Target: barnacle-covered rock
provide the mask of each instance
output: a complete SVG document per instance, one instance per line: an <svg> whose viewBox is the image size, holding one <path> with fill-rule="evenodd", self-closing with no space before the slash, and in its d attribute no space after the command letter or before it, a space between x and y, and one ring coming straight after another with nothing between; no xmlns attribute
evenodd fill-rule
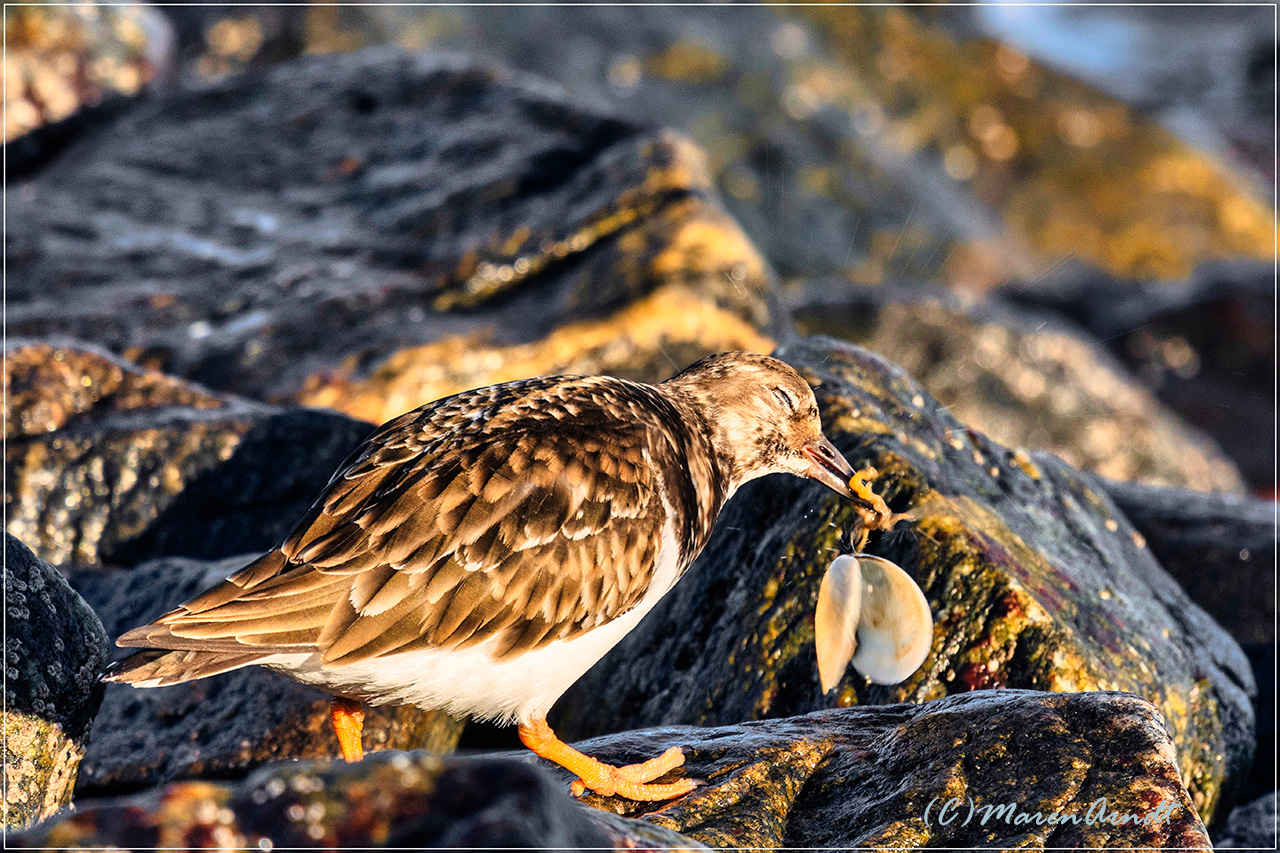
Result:
<svg viewBox="0 0 1280 853"><path fill-rule="evenodd" d="M710 543L677 589L565 696L552 722L564 736L581 736L633 726L685 723L716 725L841 705L924 700L983 688L1012 687L1051 691L1126 690L1150 700L1166 717L1185 781L1203 818L1221 819L1252 758L1254 682L1241 648L1190 600L1160 565L1096 480L1051 456L1002 447L956 420L903 371L864 349L828 339L809 337L776 352L814 382L826 433L856 468L872 465L881 473L875 487L894 511L912 513L892 531L872 534L866 552L885 557L912 574L925 592L935 618L933 649L920 670L900 686L869 685L852 670L829 697L820 690L813 647L813 615L820 581L834 555L846 551L856 515L848 502L804 482L775 477L746 485L722 513Z"/></svg>
<svg viewBox="0 0 1280 853"><path fill-rule="evenodd" d="M3 782L4 826L12 830L49 816L69 802L94 717L104 692L98 679L108 660L107 638L98 617L53 567L39 559L13 535L5 532L4 604L5 608L4 773Z"/></svg>

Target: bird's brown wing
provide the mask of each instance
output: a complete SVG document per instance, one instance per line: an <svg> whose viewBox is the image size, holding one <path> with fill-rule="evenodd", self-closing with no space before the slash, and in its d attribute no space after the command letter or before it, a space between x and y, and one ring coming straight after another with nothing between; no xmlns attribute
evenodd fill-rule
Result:
<svg viewBox="0 0 1280 853"><path fill-rule="evenodd" d="M280 547L220 585L153 623L126 634L120 644L219 651L321 651L328 667L410 650L460 647L497 637L496 654L505 655L579 633L625 613L640 599L653 572L666 512L656 490L646 451L649 433L640 419L602 415L597 406L585 420L570 390L551 385L524 396L552 394L553 400L531 407L545 417L500 418L512 408L510 399L490 409L448 401L389 422L336 474L325 493Z"/></svg>

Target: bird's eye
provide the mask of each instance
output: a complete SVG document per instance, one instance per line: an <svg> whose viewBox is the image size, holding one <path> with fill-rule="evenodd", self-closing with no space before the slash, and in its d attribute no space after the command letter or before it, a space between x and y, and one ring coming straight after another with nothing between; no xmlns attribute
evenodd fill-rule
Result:
<svg viewBox="0 0 1280 853"><path fill-rule="evenodd" d="M779 401L789 411L795 411L795 401L788 392L778 387L772 387L771 390L774 395Z"/></svg>

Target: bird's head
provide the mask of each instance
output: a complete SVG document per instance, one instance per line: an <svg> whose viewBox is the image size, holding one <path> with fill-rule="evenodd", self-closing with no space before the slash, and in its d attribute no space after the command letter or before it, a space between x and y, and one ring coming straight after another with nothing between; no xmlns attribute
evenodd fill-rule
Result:
<svg viewBox="0 0 1280 853"><path fill-rule="evenodd" d="M823 434L817 404L810 385L790 366L776 358L747 352L728 352L704 358L665 383L686 399L691 399L711 427L714 448L735 486L770 473L788 473L815 480L860 505L869 503L849 486L855 471Z"/></svg>

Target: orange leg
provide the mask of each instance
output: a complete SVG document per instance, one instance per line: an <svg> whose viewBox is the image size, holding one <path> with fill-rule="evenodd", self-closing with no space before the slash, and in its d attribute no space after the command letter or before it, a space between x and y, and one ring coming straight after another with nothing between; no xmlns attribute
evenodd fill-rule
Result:
<svg viewBox="0 0 1280 853"><path fill-rule="evenodd" d="M523 743L534 753L567 769L580 777L572 783L571 790L576 795L580 795L588 788L604 796L618 795L637 801L654 801L671 799L684 795L699 785L699 781L686 779L666 784L645 784L684 763L684 753L677 747L672 747L660 756L639 764L617 767L605 764L572 748L557 737L543 718L519 726L519 735Z"/></svg>
<svg viewBox="0 0 1280 853"><path fill-rule="evenodd" d="M357 762L363 759L361 736L364 712L361 702L343 697L334 697L330 705L331 720L344 760L348 762Z"/></svg>

